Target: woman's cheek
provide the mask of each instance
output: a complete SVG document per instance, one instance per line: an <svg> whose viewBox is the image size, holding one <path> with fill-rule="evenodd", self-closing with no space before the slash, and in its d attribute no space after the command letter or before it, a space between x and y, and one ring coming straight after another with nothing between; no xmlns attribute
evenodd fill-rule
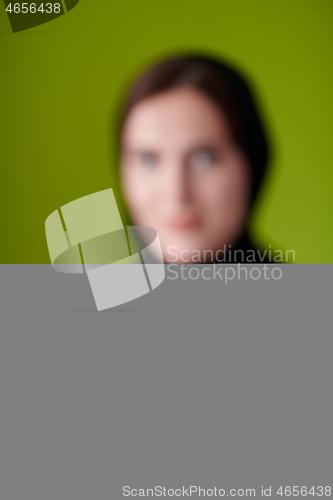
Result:
<svg viewBox="0 0 333 500"><path fill-rule="evenodd" d="M132 194L132 199L133 201L131 205L132 213L136 220L139 225L148 225L152 223L156 224L156 219L158 211L158 205L159 201L155 191L149 183L141 182L140 183L140 179L135 185Z"/></svg>
<svg viewBox="0 0 333 500"><path fill-rule="evenodd" d="M243 169L237 168L228 170L226 168L213 178L209 179L210 182L206 182L202 183L200 191L201 199L201 205L205 214L206 223L210 226L222 229L234 224L236 232L238 228L235 227L241 224L247 205L246 201L248 188L246 179Z"/></svg>
<svg viewBox="0 0 333 500"><path fill-rule="evenodd" d="M201 200L201 205L211 212L222 208L227 203L230 196L230 180L226 174L223 172L218 175L212 175L200 183L199 190L199 196Z"/></svg>
<svg viewBox="0 0 333 500"><path fill-rule="evenodd" d="M133 165L133 168L129 168L124 172L123 179L123 188L126 199L128 205L132 211L141 210L144 205L146 194L147 187L142 176Z"/></svg>

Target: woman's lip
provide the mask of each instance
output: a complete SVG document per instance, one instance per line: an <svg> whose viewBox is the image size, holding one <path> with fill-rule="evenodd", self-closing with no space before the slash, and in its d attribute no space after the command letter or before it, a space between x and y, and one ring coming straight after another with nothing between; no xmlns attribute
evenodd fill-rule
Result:
<svg viewBox="0 0 333 500"><path fill-rule="evenodd" d="M175 230L181 230L192 229L196 228L200 225L200 221L196 218L191 218L193 219L180 220L182 219L176 220L178 219L167 221L165 225L166 225L167 228Z"/></svg>

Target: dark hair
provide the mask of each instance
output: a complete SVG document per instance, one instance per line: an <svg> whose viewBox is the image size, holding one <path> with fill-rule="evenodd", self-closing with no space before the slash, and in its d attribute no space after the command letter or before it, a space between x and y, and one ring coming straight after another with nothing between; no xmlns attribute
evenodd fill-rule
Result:
<svg viewBox="0 0 333 500"><path fill-rule="evenodd" d="M253 203L262 181L269 157L269 145L254 99L244 78L238 72L226 64L210 58L198 55L191 55L170 58L158 63L147 70L138 78L130 89L125 100L120 117L119 131L120 137L126 119L133 107L144 99L164 91L186 84L190 85L200 90L213 100L226 115L235 140L249 160L252 174L251 203Z"/></svg>

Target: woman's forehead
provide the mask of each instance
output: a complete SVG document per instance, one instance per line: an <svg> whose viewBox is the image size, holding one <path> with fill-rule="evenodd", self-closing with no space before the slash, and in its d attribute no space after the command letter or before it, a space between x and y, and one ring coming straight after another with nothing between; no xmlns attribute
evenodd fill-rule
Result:
<svg viewBox="0 0 333 500"><path fill-rule="evenodd" d="M212 140L227 139L230 134L226 116L207 96L197 89L185 85L150 97L137 104L130 112L125 122L122 136L123 144L129 147L138 147L146 143L151 145L160 146L182 144L199 142L203 140Z"/></svg>

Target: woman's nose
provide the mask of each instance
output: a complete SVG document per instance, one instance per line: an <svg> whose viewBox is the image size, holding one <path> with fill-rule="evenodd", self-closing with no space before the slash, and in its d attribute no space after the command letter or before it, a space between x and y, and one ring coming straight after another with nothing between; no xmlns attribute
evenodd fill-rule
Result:
<svg viewBox="0 0 333 500"><path fill-rule="evenodd" d="M185 165L181 162L174 162L170 164L166 170L165 188L167 189L168 197L172 202L177 203L184 203L188 202L191 198L191 183L189 174L188 170Z"/></svg>

